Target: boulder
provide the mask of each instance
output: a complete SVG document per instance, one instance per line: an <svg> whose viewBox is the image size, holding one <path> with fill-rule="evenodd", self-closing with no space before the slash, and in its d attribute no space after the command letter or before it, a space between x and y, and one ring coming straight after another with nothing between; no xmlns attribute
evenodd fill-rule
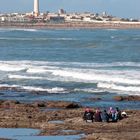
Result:
<svg viewBox="0 0 140 140"><path fill-rule="evenodd" d="M76 108L80 108L81 106L76 103L72 102L59 101L55 101L51 102L52 101L47 101L47 107L50 108L62 108L69 109Z"/></svg>
<svg viewBox="0 0 140 140"><path fill-rule="evenodd" d="M39 102L35 102L33 105L36 107L42 108L40 107L46 107L46 102L41 101L43 102L40 101Z"/></svg>
<svg viewBox="0 0 140 140"><path fill-rule="evenodd" d="M130 95L132 96L116 96L115 95L114 100L119 101L140 101L140 96L134 96Z"/></svg>
<svg viewBox="0 0 140 140"><path fill-rule="evenodd" d="M65 107L67 108L65 109L71 109L80 108L81 106L76 103L71 103Z"/></svg>

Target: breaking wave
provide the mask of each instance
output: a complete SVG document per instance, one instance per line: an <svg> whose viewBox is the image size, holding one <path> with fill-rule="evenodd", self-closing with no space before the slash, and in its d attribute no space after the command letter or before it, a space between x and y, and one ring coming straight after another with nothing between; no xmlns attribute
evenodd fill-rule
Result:
<svg viewBox="0 0 140 140"><path fill-rule="evenodd" d="M41 80L46 78L42 77L32 76L27 76L23 75L25 76L21 75L10 75L9 73L8 78L11 79L32 79L36 80L37 79L41 79Z"/></svg>
<svg viewBox="0 0 140 140"><path fill-rule="evenodd" d="M21 61L0 61L0 65L15 65L15 66L17 65L18 67L23 65L32 66L69 66L76 67L76 65L79 69L79 67L82 68L80 67L89 68L103 68L122 67L120 68L127 67L133 67L131 68L135 67L140 68L140 62L121 62L105 63L88 63L84 62L86 63L82 62L66 62L60 61L62 62L58 61L60 62L55 61L57 62L51 61L53 62L47 61L35 61L23 60Z"/></svg>
<svg viewBox="0 0 140 140"><path fill-rule="evenodd" d="M100 88L108 89L121 91L134 92L140 92L140 87L138 86L124 86L118 85L111 83L98 83L97 87ZM134 93L132 93L130 94L134 94ZM135 94L139 94L138 95L140 94L136 93Z"/></svg>
<svg viewBox="0 0 140 140"><path fill-rule="evenodd" d="M3 90L15 90L20 91L35 92L40 92L55 93L66 93L69 92L65 89L60 87L48 88L37 87L31 86L27 86L13 85L4 84L0 84L0 89Z"/></svg>
<svg viewBox="0 0 140 140"><path fill-rule="evenodd" d="M35 29L31 29L19 28L10 28L12 29L8 29L6 30L13 31L18 31L31 32L35 32L39 30Z"/></svg>
<svg viewBox="0 0 140 140"><path fill-rule="evenodd" d="M27 67L17 66L19 65L7 64L0 64L0 71L8 71L6 72L10 71L8 72L17 71L15 72L20 71L27 69L25 68Z"/></svg>
<svg viewBox="0 0 140 140"><path fill-rule="evenodd" d="M140 85L140 79L132 79L131 77L131 79L124 76L124 78L122 74L121 76L123 77L119 77L117 74L117 76L115 75L116 76L111 75L111 72L109 75L101 74L102 73L98 74L94 73L94 72L92 73L91 71L86 73L84 72L79 72L81 71L76 72L72 71L58 70L51 70L49 71L53 73L52 74L56 76L69 77L82 80L96 82L100 81L105 82L111 82L116 83L127 84L136 85Z"/></svg>
<svg viewBox="0 0 140 140"><path fill-rule="evenodd" d="M126 91L140 92L139 85L140 87L140 63L138 62L126 62L104 63L92 63L69 62L64 62L36 61L29 61L23 60L25 61L0 61L0 75L6 75L4 78L7 80L12 79L12 82L17 79L19 82L23 79L27 80L27 82L31 79L33 83L34 86L34 80L39 80L39 82L45 80L44 82L50 81L51 82L60 82L65 84L69 82L90 83L97 84L97 88L104 88L109 90L112 89L122 91ZM91 87L86 89L81 87L81 91L86 92L97 92ZM74 87L74 93L77 89L78 92L78 87ZM37 90L41 90L40 87L39 89L35 89ZM5 78L7 76L8 79ZM44 90L46 89L42 89L42 91Z"/></svg>
<svg viewBox="0 0 140 140"><path fill-rule="evenodd" d="M106 90L101 90L93 88L75 88L74 91L76 92L80 92L93 93L99 93L106 92Z"/></svg>

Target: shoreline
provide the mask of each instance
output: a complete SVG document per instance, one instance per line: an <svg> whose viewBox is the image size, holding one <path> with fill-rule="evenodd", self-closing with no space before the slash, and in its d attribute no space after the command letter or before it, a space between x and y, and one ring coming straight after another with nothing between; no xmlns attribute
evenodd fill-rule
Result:
<svg viewBox="0 0 140 140"><path fill-rule="evenodd" d="M3 128L27 128L40 129L41 131L40 136L50 136L71 135L75 135L84 134L85 136L80 139L85 140L105 140L105 139L109 140L113 139L114 140L134 140L132 139L138 140L140 136L140 120L139 116L140 114L140 110L124 110L128 115L128 117L121 120L115 123L111 122L110 123L100 122L86 123L82 118L85 108L78 104L73 102L55 101L37 101L30 103L23 103L15 100L11 101L7 100L2 101L1 99L0 104L0 127ZM92 108L93 111L95 111L95 108Z"/></svg>
<svg viewBox="0 0 140 140"><path fill-rule="evenodd" d="M32 29L30 28L35 29L140 29L140 22L137 23L137 22L108 22L95 22L91 23L85 22L86 23L82 22L81 23L79 22L66 22L64 23L0 23L0 28L27 28Z"/></svg>

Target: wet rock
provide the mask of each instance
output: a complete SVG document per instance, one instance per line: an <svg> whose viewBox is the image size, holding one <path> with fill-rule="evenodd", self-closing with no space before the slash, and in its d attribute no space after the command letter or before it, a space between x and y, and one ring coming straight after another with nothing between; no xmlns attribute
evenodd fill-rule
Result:
<svg viewBox="0 0 140 140"><path fill-rule="evenodd" d="M128 118L123 119L119 121L116 123L108 123L98 122L88 123L82 119L82 117L84 112L84 108L76 108L80 106L76 103L68 102L57 102L51 101L39 102L39 101L32 103L19 103L16 101L1 101L0 104L5 104L11 106L11 105L15 105L15 109L10 109L2 108L1 106L0 113L0 127L9 128L15 127L20 128L34 128L41 129L41 135L57 135L78 134L80 133L85 134L85 140L92 140L96 139L101 140L109 140L110 138L114 140L131 140L135 138L135 137L139 138L140 136L140 112L138 109L137 111L133 110L125 110L128 115ZM40 108L42 106L47 110L48 106L53 107L55 106L56 108L60 107L60 109L58 110L53 110L45 111ZM62 121L65 123L52 123L54 124L48 123L51 121ZM66 109L67 107L71 109ZM44 106L45 104L47 106L45 107ZM68 131L71 130L73 131Z"/></svg>
<svg viewBox="0 0 140 140"><path fill-rule="evenodd" d="M52 101L54 102L48 101L47 103L47 107L50 108L62 108L69 109L76 108L80 108L81 106L76 103L71 102L59 101Z"/></svg>
<svg viewBox="0 0 140 140"><path fill-rule="evenodd" d="M41 107L39 108L43 107L46 107L46 102L35 102L34 105L36 107Z"/></svg>
<svg viewBox="0 0 140 140"><path fill-rule="evenodd" d="M6 101L1 101L1 103L0 103L2 107L7 108L13 108L17 105L21 103L18 101L12 101L8 100Z"/></svg>
<svg viewBox="0 0 140 140"><path fill-rule="evenodd" d="M82 107L76 103L71 103L65 107L67 108L65 109L74 109Z"/></svg>
<svg viewBox="0 0 140 140"><path fill-rule="evenodd" d="M119 101L140 101L140 96L116 96L115 95L114 100Z"/></svg>
<svg viewBox="0 0 140 140"><path fill-rule="evenodd" d="M93 98L88 99L91 101L98 101L103 100L101 98L97 97Z"/></svg>
<svg viewBox="0 0 140 140"><path fill-rule="evenodd" d="M116 101L123 101L123 97L121 96L115 96L114 99Z"/></svg>

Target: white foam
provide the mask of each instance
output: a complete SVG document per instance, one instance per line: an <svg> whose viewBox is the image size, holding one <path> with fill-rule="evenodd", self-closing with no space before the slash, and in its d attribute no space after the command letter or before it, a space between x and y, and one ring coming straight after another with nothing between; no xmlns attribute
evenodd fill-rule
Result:
<svg viewBox="0 0 140 140"><path fill-rule="evenodd" d="M98 93L105 92L105 90L101 90L93 88L75 88L74 91L78 92L76 91L81 92L94 93Z"/></svg>
<svg viewBox="0 0 140 140"><path fill-rule="evenodd" d="M122 91L135 92L139 92L138 95L139 93L140 95L140 87L136 86L124 86L116 85L112 83L98 83L97 86L99 88L111 89L116 90ZM132 92L132 94L133 94L133 93Z"/></svg>
<svg viewBox="0 0 140 140"><path fill-rule="evenodd" d="M20 28L10 28L12 29L8 29L6 30L13 31L21 31L34 32L39 31L36 29L32 29Z"/></svg>
<svg viewBox="0 0 140 140"><path fill-rule="evenodd" d="M7 76L7 71L8 73L8 78L13 79L44 79L56 81L69 81L89 83L108 83L119 84L123 86L125 85L128 86L140 86L140 63L138 62L125 62L105 63L88 63L72 62L66 63L68 62L60 62L40 61L31 61L26 60L22 61L0 61L0 71L5 71ZM131 67L130 69L126 67ZM1 74L3 74L3 72L0 73Z"/></svg>
<svg viewBox="0 0 140 140"><path fill-rule="evenodd" d="M68 93L68 91L64 88L59 87L47 88L37 87L31 86L27 86L15 85L1 84L0 83L0 88L10 88L8 89L13 88L17 88L18 90L22 90L32 92L32 91L35 92L40 92L55 93Z"/></svg>
<svg viewBox="0 0 140 140"><path fill-rule="evenodd" d="M7 64L12 65L10 64L15 65L13 64L18 65L22 65L20 64L29 65L38 65L47 66L45 65L52 66L63 66L61 65L68 66L74 66L89 68L97 68L108 67L106 68L115 67L140 67L140 62L121 62L105 63L85 63L81 62L83 63L79 62L57 62L41 61L35 61L24 60L20 61L0 61L0 64Z"/></svg>
<svg viewBox="0 0 140 140"><path fill-rule="evenodd" d="M140 85L140 80L138 79L131 79L124 77L118 77L118 74L117 76L115 75L116 76L111 75L111 72L110 75L100 74L92 73L88 73L88 70L86 74L86 72L79 72L81 71L77 72L70 71L60 70L49 70L51 71L53 75L67 77L69 77L77 79L89 81L94 82L100 82L98 81L107 82L119 83L124 84L139 85Z"/></svg>
<svg viewBox="0 0 140 140"><path fill-rule="evenodd" d="M1 64L0 67L0 71L8 71L6 72L11 71L19 71L27 69L24 67L22 67L17 65L13 65L9 64L11 65L7 64Z"/></svg>
<svg viewBox="0 0 140 140"><path fill-rule="evenodd" d="M55 93L66 93L67 92L66 89L57 87L51 88L45 88L37 87L27 86L23 86L22 88L28 91L38 91L42 92Z"/></svg>
<svg viewBox="0 0 140 140"><path fill-rule="evenodd" d="M25 72L30 73L46 73L48 71L42 68L36 68L38 67L34 68L30 68Z"/></svg>
<svg viewBox="0 0 140 140"><path fill-rule="evenodd" d="M17 85L12 85L4 84L0 84L0 87L3 88L19 88L21 86Z"/></svg>
<svg viewBox="0 0 140 140"><path fill-rule="evenodd" d="M21 75L10 75L9 73L8 78L11 79L46 79L43 77L31 76L27 76L23 75L25 76Z"/></svg>

